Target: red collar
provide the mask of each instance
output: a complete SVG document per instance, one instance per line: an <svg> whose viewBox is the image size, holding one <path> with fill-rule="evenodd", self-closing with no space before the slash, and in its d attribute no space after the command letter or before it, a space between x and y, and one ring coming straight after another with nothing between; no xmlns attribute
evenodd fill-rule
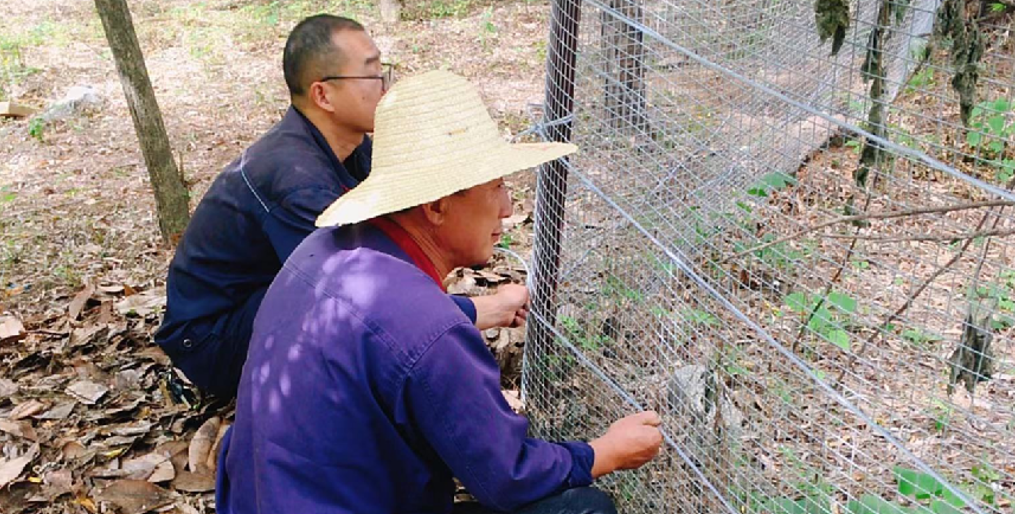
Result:
<svg viewBox="0 0 1015 514"><path fill-rule="evenodd" d="M435 266L431 260L426 255L418 244L414 241L406 230L396 223L387 218L383 217L372 218L369 222L383 232L403 251L410 257L415 265L422 271L432 278L439 287L446 292L441 278L438 274Z"/></svg>

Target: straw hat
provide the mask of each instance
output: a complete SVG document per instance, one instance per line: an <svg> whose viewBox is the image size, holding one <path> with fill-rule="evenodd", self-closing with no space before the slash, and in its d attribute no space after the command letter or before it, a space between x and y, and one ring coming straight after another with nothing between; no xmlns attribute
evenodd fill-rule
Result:
<svg viewBox="0 0 1015 514"><path fill-rule="evenodd" d="M400 81L381 99L376 112L371 173L362 183L338 199L317 218L317 227L352 224L433 201L521 170L533 167L572 153L577 149L574 145L557 143L511 144L504 141L475 88L462 77L443 71L433 71Z"/></svg>

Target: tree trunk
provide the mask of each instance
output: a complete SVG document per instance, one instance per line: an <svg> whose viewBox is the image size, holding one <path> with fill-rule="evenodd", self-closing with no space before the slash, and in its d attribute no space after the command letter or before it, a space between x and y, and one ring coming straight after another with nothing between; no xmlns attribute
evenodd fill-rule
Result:
<svg viewBox="0 0 1015 514"><path fill-rule="evenodd" d="M172 242L183 232L189 220L189 194L175 163L162 117L154 94L135 32L126 0L95 0L96 7L115 61L155 195L160 230L164 241Z"/></svg>
<svg viewBox="0 0 1015 514"><path fill-rule="evenodd" d="M380 0L380 8L382 20L386 23L395 23L399 21L401 10L401 0Z"/></svg>
<svg viewBox="0 0 1015 514"><path fill-rule="evenodd" d="M642 0L609 0L608 5L625 19L619 18L604 10L602 14L602 45L606 57L605 61L606 73L604 88L606 115L611 127L624 133L647 135L649 127L646 111L646 94L644 78L645 46L642 32L634 27L627 19L639 24L643 22Z"/></svg>

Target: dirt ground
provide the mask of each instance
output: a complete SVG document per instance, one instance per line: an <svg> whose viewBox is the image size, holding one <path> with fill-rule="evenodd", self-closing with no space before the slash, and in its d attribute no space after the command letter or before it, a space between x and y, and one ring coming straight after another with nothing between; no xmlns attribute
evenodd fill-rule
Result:
<svg viewBox="0 0 1015 514"><path fill-rule="evenodd" d="M0 512L141 512L149 510L190 513L214 510L207 456L216 439L219 416L229 417L229 406L194 398L150 339L164 304L164 279L174 249L159 239L149 182L120 84L93 3L87 0L9 0L0 5L0 101L10 99L40 110L58 103L73 86L91 86L100 102L47 124L24 119L0 119L0 321L23 325L24 331L0 325L0 490ZM547 1L409 0L401 22L386 27L370 0L272 2L265 0L128 1L171 142L192 193L192 209L217 173L282 116L289 103L280 67L282 48L289 29L303 16L323 12L351 16L366 24L387 59L396 64L396 77L444 67L467 77L475 83L507 135L530 125L530 105L541 102L548 10ZM524 279L516 263L499 262L487 272L460 271L450 279L452 290L482 294L503 281ZM509 236L512 249L527 254L533 178L513 177L517 207ZM518 369L521 332L504 329L486 333L506 370Z"/></svg>

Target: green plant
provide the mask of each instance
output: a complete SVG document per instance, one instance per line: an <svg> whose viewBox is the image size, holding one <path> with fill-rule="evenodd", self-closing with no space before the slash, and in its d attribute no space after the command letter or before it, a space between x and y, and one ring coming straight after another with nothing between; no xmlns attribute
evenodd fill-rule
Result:
<svg viewBox="0 0 1015 514"><path fill-rule="evenodd" d="M998 501L995 489L990 485L998 482L1001 478L1001 474L988 463L984 462L979 465L975 466L970 470L975 482L971 484L973 497L992 506L997 505Z"/></svg>
<svg viewBox="0 0 1015 514"><path fill-rule="evenodd" d="M17 194L8 190L7 186L2 186L0 189L0 204L7 203L12 201L16 198Z"/></svg>
<svg viewBox="0 0 1015 514"><path fill-rule="evenodd" d="M911 328L905 330L901 333L901 337L905 340L919 347L924 347L931 343L939 342L944 338L935 333L926 332L917 328Z"/></svg>
<svg viewBox="0 0 1015 514"><path fill-rule="evenodd" d="M501 236L500 240L497 244L498 247L503 248L508 248L514 243L513 236L508 232L504 232Z"/></svg>
<svg viewBox="0 0 1015 514"><path fill-rule="evenodd" d="M856 300L843 293L833 291L823 298L803 292L797 292L791 293L784 298L786 309L805 317L807 329L845 351L850 351L850 336L846 329L848 318L856 312L857 304Z"/></svg>
<svg viewBox="0 0 1015 514"><path fill-rule="evenodd" d="M485 50L487 46L488 39L495 38L498 32L498 30L492 19L493 17L493 8L488 6L482 15L479 31L477 39Z"/></svg>
<svg viewBox="0 0 1015 514"><path fill-rule="evenodd" d="M982 102L972 109L970 116L970 129L966 135L966 141L972 148L982 150L988 158L993 159L998 158L1004 153L1005 147L1009 140L1015 133L1015 106L1005 98Z"/></svg>
<svg viewBox="0 0 1015 514"><path fill-rule="evenodd" d="M1015 270L1003 270L1000 274L1000 283L987 286L980 286L975 291L976 298L980 299L989 298L996 299L997 311L992 318L992 328L999 330L1006 329L1015 325L1015 280Z"/></svg>
<svg viewBox="0 0 1015 514"><path fill-rule="evenodd" d="M929 66L923 68L912 76L907 84L907 92L912 92L918 89L935 83L934 77L935 73L935 69Z"/></svg>
<svg viewBox="0 0 1015 514"><path fill-rule="evenodd" d="M590 334L582 328L580 324L575 318L568 316L560 316L560 322L568 339L576 346L587 351L594 352L599 350L609 342L609 338L602 334Z"/></svg>
<svg viewBox="0 0 1015 514"><path fill-rule="evenodd" d="M746 191L750 195L760 197L768 197L770 193L782 190L789 186L797 184L797 180L788 174L781 172L772 172L763 176L753 185Z"/></svg>
<svg viewBox="0 0 1015 514"><path fill-rule="evenodd" d="M44 131L46 126L46 122L40 117L34 117L29 121L28 128L28 132L30 136L36 139L40 142L42 142L44 137Z"/></svg>
<svg viewBox="0 0 1015 514"><path fill-rule="evenodd" d="M641 304L644 300L644 296L641 292L626 285L621 279L612 274L607 276L605 285L603 287L603 293L606 297L611 298L622 297Z"/></svg>
<svg viewBox="0 0 1015 514"><path fill-rule="evenodd" d="M935 399L930 413L934 423L934 430L942 433L948 428L954 409L951 405L945 403L939 400Z"/></svg>

